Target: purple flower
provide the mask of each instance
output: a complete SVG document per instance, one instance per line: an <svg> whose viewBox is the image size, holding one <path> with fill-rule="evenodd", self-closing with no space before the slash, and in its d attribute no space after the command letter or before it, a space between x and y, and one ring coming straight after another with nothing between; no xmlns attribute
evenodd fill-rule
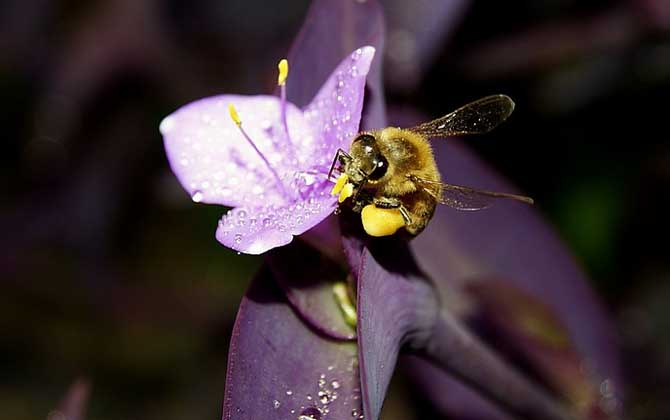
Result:
<svg viewBox="0 0 670 420"><path fill-rule="evenodd" d="M235 207L219 220L216 237L223 245L244 253L259 254L291 242L294 235L299 235L315 226L335 210L338 200L329 194L332 184L327 178L329 167L338 148L348 149L351 140L358 131L362 111L365 82L375 51L373 47L358 48L338 65L310 103L301 109L286 100L286 61L282 60L278 84L281 88L280 97L261 95L256 96L222 95L206 98L187 104L164 119L160 125L170 166L193 201Z"/></svg>

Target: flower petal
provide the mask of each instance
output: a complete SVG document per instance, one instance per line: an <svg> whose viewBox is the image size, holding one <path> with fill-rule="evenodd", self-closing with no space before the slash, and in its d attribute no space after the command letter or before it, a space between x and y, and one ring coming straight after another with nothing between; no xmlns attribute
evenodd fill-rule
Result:
<svg viewBox="0 0 670 420"><path fill-rule="evenodd" d="M323 167L329 167L338 148L348 150L354 135L359 131L359 127L364 98L366 77L376 50L368 46L356 50L336 68L309 105L305 108L304 113L305 118L314 132L315 137L321 139L316 148L306 149L299 147L298 153L308 153L316 159L315 163Z"/></svg>
<svg viewBox="0 0 670 420"><path fill-rule="evenodd" d="M290 49L289 58L291 69L289 79L288 98L299 107L304 107L312 100L334 68L355 49L365 45L371 45L381 52L384 38L382 10L377 1L373 0L364 1L316 0L312 2L299 34ZM290 80L300 81L295 84Z"/></svg>
<svg viewBox="0 0 670 420"><path fill-rule="evenodd" d="M316 333L303 323L286 301L283 293L275 283L267 270L263 270L256 278L241 303L232 336L229 354L223 414L223 420L276 419L295 419L302 415L308 418L358 418L361 405L356 343L329 340Z"/></svg>
<svg viewBox="0 0 670 420"><path fill-rule="evenodd" d="M326 192L330 184L327 180L321 180L316 185L311 194L292 203L279 205L271 204L260 207L239 207L232 210L222 217L218 224L216 239L224 245L237 251L249 254L260 254L276 247L285 245L291 242L294 235L299 235L308 230L329 216L336 209L336 200Z"/></svg>
<svg viewBox="0 0 670 420"><path fill-rule="evenodd" d="M186 105L164 119L159 127L164 137L167 155L173 171L186 191L190 194L194 201L231 206L253 205L260 202L279 205L288 201L276 179L258 154L244 137L229 115L228 107L231 103L236 107L244 129L278 174L289 183L297 165L293 150L287 150L285 134L277 128L279 120L279 98L272 96L220 95L199 100ZM292 139L299 139L299 146L306 147L313 142L314 138L299 109L288 102L287 107L287 121Z"/></svg>

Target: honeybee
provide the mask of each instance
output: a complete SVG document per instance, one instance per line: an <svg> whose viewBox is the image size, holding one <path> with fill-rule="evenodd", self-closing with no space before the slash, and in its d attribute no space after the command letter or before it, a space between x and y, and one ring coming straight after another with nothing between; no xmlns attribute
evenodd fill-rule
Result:
<svg viewBox="0 0 670 420"><path fill-rule="evenodd" d="M432 217L438 202L459 210L479 210L487 207L496 199L511 199L532 204L532 198L513 194L481 190L442 182L428 138L445 137L487 133L507 119L514 109L514 102L506 95L492 95L472 102L440 118L406 129L391 127L356 134L349 151L338 150L331 166L328 176L331 180L334 172L340 172L332 191L332 195L339 195L339 204L351 199L348 203L355 213L360 213L364 229L370 236L387 236L395 233L402 228L412 237L422 232Z"/></svg>

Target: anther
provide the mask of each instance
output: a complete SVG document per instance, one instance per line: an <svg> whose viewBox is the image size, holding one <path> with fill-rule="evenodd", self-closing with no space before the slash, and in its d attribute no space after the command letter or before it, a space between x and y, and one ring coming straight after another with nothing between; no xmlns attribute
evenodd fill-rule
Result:
<svg viewBox="0 0 670 420"><path fill-rule="evenodd" d="M277 81L278 86L282 86L285 85L288 74L288 61L285 59L283 59L279 61L278 66L278 83Z"/></svg>

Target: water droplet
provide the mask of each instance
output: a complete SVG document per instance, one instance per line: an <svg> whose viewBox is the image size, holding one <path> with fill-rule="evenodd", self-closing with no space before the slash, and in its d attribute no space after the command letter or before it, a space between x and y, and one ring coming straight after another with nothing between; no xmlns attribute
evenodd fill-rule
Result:
<svg viewBox="0 0 670 420"><path fill-rule="evenodd" d="M235 235L234 240L236 244L242 243L241 242L243 238L243 235L238 233L238 234Z"/></svg>
<svg viewBox="0 0 670 420"><path fill-rule="evenodd" d="M322 414L321 410L315 407L308 407L301 412L297 419L300 420L320 420L322 416Z"/></svg>
<svg viewBox="0 0 670 420"><path fill-rule="evenodd" d="M165 135L173 129L175 125L175 120L171 117L169 116L162 120L160 124L159 129L161 133Z"/></svg>
<svg viewBox="0 0 670 420"><path fill-rule="evenodd" d="M203 197L203 193L201 191L197 191L197 189L192 195L191 197L193 202L194 202L198 203L202 201Z"/></svg>
<svg viewBox="0 0 670 420"><path fill-rule="evenodd" d="M188 159L184 158L180 160L180 164L183 166L188 166L189 164L189 163Z"/></svg>
<svg viewBox="0 0 670 420"><path fill-rule="evenodd" d="M341 386L340 382L337 380L333 380L331 383L331 387L334 389L339 389Z"/></svg>
<svg viewBox="0 0 670 420"><path fill-rule="evenodd" d="M286 390L286 395L290 396L294 393L290 390L288 390L287 392Z"/></svg>
<svg viewBox="0 0 670 420"><path fill-rule="evenodd" d="M278 409L281 405L280 401L279 401L275 399L274 401L273 399L273 405L274 409Z"/></svg>
<svg viewBox="0 0 670 420"><path fill-rule="evenodd" d="M270 227L272 223L272 221L268 218L266 218L262 220L262 225L265 227Z"/></svg>
<svg viewBox="0 0 670 420"><path fill-rule="evenodd" d="M322 404L326 404L330 403L331 400L330 395L327 391L319 391L318 394L319 400Z"/></svg>
<svg viewBox="0 0 670 420"><path fill-rule="evenodd" d="M335 367L333 365L329 365L331 366L328 366L327 370L330 371L334 370Z"/></svg>
<svg viewBox="0 0 670 420"><path fill-rule="evenodd" d="M237 217L241 219L242 219L246 218L247 214L247 212L245 210L241 209L237 212Z"/></svg>

